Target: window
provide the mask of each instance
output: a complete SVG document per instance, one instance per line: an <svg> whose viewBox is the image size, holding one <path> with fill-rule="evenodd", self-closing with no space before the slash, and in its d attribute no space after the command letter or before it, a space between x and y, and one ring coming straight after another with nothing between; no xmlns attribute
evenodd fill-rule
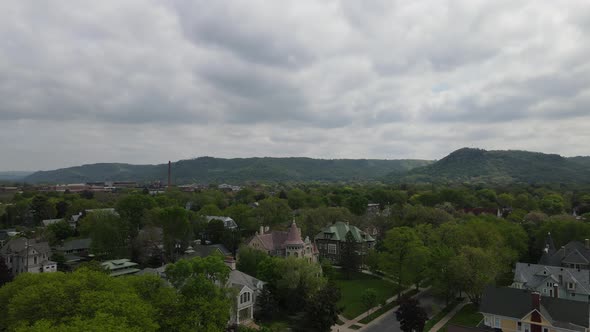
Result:
<svg viewBox="0 0 590 332"><path fill-rule="evenodd" d="M489 326L490 326L490 320L488 316L485 316L484 319L484 325Z"/></svg>
<svg viewBox="0 0 590 332"><path fill-rule="evenodd" d="M501 328L500 318L499 317L495 317L494 326L496 328Z"/></svg>
<svg viewBox="0 0 590 332"><path fill-rule="evenodd" d="M549 332L549 329L547 327L543 327L543 332Z"/></svg>
<svg viewBox="0 0 590 332"><path fill-rule="evenodd" d="M567 285L568 290L573 290L575 288L575 284L572 282L568 282Z"/></svg>
<svg viewBox="0 0 590 332"><path fill-rule="evenodd" d="M336 254L337 252L337 248L336 244L328 244L328 253L331 254Z"/></svg>
<svg viewBox="0 0 590 332"><path fill-rule="evenodd" d="M518 331L522 331L522 322L518 322L517 325L517 329Z"/></svg>
<svg viewBox="0 0 590 332"><path fill-rule="evenodd" d="M530 324L524 324L524 332L530 332Z"/></svg>

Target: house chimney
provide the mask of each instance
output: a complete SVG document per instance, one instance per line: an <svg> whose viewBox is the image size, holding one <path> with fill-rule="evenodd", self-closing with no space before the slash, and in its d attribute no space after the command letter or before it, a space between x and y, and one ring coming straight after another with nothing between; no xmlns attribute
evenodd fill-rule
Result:
<svg viewBox="0 0 590 332"><path fill-rule="evenodd" d="M259 235L263 235L264 233L264 226L261 225L259 229Z"/></svg>
<svg viewBox="0 0 590 332"><path fill-rule="evenodd" d="M540 305L541 297L539 292L531 292L532 309L540 310Z"/></svg>
<svg viewBox="0 0 590 332"><path fill-rule="evenodd" d="M558 298L558 285L559 284L555 283L554 282L553 287L554 293L553 291L554 298Z"/></svg>
<svg viewBox="0 0 590 332"><path fill-rule="evenodd" d="M171 161L169 161L168 164L168 179L167 188L170 189L171 185Z"/></svg>
<svg viewBox="0 0 590 332"><path fill-rule="evenodd" d="M586 249L590 249L590 239L585 239L585 245Z"/></svg>
<svg viewBox="0 0 590 332"><path fill-rule="evenodd" d="M226 257L224 261L227 266L232 270L236 270L236 261L233 257L229 256L227 257Z"/></svg>

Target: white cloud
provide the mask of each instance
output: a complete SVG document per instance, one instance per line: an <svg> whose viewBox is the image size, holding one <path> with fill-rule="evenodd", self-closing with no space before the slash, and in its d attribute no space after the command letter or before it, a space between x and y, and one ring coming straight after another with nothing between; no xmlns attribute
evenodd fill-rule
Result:
<svg viewBox="0 0 590 332"><path fill-rule="evenodd" d="M153 163L205 155L228 157L267 156L305 156L331 158L440 158L457 147L470 146L494 149L526 149L570 155L587 154L590 95L590 46L585 42L590 32L590 17L586 0L530 1L419 0L415 1L186 1L24 1L0 2L0 169L44 169L102 161Z"/></svg>

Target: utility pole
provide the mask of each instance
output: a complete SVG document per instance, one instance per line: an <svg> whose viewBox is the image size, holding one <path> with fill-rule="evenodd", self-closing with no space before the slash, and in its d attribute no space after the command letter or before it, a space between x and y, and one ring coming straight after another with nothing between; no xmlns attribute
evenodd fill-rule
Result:
<svg viewBox="0 0 590 332"><path fill-rule="evenodd" d="M25 245L25 272L28 272L29 253L29 240L27 237Z"/></svg>

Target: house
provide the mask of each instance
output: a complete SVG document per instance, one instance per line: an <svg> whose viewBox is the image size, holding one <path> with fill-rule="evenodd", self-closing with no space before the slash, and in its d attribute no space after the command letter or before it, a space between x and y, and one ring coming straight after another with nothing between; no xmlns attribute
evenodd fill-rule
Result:
<svg viewBox="0 0 590 332"><path fill-rule="evenodd" d="M64 219L62 218L58 219L50 219L42 220L42 223L45 228L51 225L64 221Z"/></svg>
<svg viewBox="0 0 590 332"><path fill-rule="evenodd" d="M587 270L590 269L590 239L585 239L584 243L577 241L572 241L565 245L558 250L556 250L550 233L547 234L544 251L539 261L539 265L558 266L579 269L583 269Z"/></svg>
<svg viewBox="0 0 590 332"><path fill-rule="evenodd" d="M236 291L235 306L230 315L230 325L243 325L253 321L256 299L260 293L264 286L263 282L247 274L233 268L230 272L228 282L228 286L233 288Z"/></svg>
<svg viewBox="0 0 590 332"><path fill-rule="evenodd" d="M238 226L236 222L231 218L226 216L206 216L206 219L208 223L212 220L219 220L223 222L224 223L224 227L225 229L234 230L238 228Z"/></svg>
<svg viewBox="0 0 590 332"><path fill-rule="evenodd" d="M102 267L109 272L111 277L117 277L123 275L135 274L141 270L137 268L138 264L133 262L128 259L118 259L116 260L111 260L101 263Z"/></svg>
<svg viewBox="0 0 590 332"><path fill-rule="evenodd" d="M484 316L483 325L491 328L500 329L505 332L567 332L571 331L582 332L587 332L589 325L589 312L590 306L588 302L575 301L551 297L544 297L538 292L512 288L498 288L490 286L484 290L479 310Z"/></svg>
<svg viewBox="0 0 590 332"><path fill-rule="evenodd" d="M50 260L52 253L50 248L48 242L38 242L34 239L29 239L22 237L10 239L0 250L0 254L4 259L7 266L11 271L13 276L17 276L19 274L24 272L35 273L48 273L57 271L57 263Z"/></svg>
<svg viewBox="0 0 590 332"><path fill-rule="evenodd" d="M73 239L65 241L62 245L56 248L56 251L63 255L65 259L65 263L71 268L75 266L79 263L85 260L89 257L90 253L91 244L92 242L90 238L82 238L78 239Z"/></svg>
<svg viewBox="0 0 590 332"><path fill-rule="evenodd" d="M370 249L374 247L375 239L370 235L351 225L347 222L337 222L325 228L315 236L315 241L320 254L320 258L324 258L336 263L339 263L341 259L340 255L341 253L343 244L346 240L346 234L350 231L359 246L359 252L362 256Z"/></svg>
<svg viewBox="0 0 590 332"><path fill-rule="evenodd" d="M301 235L301 231L293 221L288 231L274 231L266 232L263 227L251 238L247 241L247 245L252 248L264 251L273 256L287 257L292 256L306 259L310 262L317 262L319 253L315 245L310 241L309 236L302 240Z"/></svg>
<svg viewBox="0 0 590 332"><path fill-rule="evenodd" d="M194 244L193 246L189 246L185 252L185 256L182 258L189 259L198 256L204 258L214 254L220 255L224 257L230 256L233 254L222 244L214 244L208 245Z"/></svg>
<svg viewBox="0 0 590 332"><path fill-rule="evenodd" d="M574 300L588 302L590 294L590 270L575 269L556 266L549 266L534 264L520 263L516 263L513 285L510 286L513 288L524 289L538 292L543 296L556 297L564 299Z"/></svg>

